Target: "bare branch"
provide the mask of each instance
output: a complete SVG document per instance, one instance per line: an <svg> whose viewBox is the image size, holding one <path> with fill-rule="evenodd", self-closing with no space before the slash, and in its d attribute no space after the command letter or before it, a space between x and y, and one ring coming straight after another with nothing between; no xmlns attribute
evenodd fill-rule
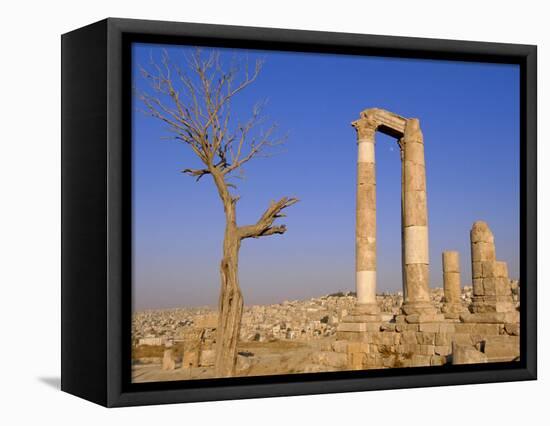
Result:
<svg viewBox="0 0 550 426"><path fill-rule="evenodd" d="M215 182L223 199L230 199L229 190L235 184L229 184L229 175L233 172L237 172L234 177L244 176L243 166L256 157L266 157L272 154L270 149L283 143L285 138L276 137L276 125L263 126L267 118L262 113L265 102L256 104L249 119L243 122L237 122L232 115L231 103L237 95L256 81L263 67L263 61L257 60L253 66L249 67L248 61L240 62L234 61L227 68L222 65L220 52L216 51L203 51L199 48L190 54L182 53L183 60L179 63L171 59L167 51L163 49L157 61L151 53L149 63L139 68L142 76L149 84L150 90L136 90L144 106L145 113L163 122L175 139L189 146L205 166L194 169L185 169L184 173L199 179L206 174L213 174L214 168L217 172Z"/></svg>
<svg viewBox="0 0 550 426"><path fill-rule="evenodd" d="M286 225L279 225L273 226L273 222L278 218L286 216L280 212L284 209L291 206L299 201L296 197L284 197L276 202L272 201L269 206L259 219L256 224L239 227L238 231L240 239L251 238L256 238L276 234L283 234L286 230Z"/></svg>
<svg viewBox="0 0 550 426"><path fill-rule="evenodd" d="M190 176L196 177L196 181L199 181L204 175L212 173L207 169L185 169L181 172L187 174Z"/></svg>

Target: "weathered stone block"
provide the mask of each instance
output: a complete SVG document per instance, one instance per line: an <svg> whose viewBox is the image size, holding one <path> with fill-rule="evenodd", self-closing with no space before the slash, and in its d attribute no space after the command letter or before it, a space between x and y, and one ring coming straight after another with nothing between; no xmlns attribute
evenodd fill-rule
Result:
<svg viewBox="0 0 550 426"><path fill-rule="evenodd" d="M499 325L497 324L471 324L471 331L469 331L473 334L486 335L498 335L499 333Z"/></svg>
<svg viewBox="0 0 550 426"><path fill-rule="evenodd" d="M312 361L319 364L337 368L346 368L348 365L348 355L344 353L331 352L327 351L320 351L315 353L312 357Z"/></svg>
<svg viewBox="0 0 550 426"><path fill-rule="evenodd" d="M415 367L422 366L430 366L431 364L431 355L414 354L411 358L411 366Z"/></svg>
<svg viewBox="0 0 550 426"><path fill-rule="evenodd" d="M215 350L213 349L206 349L201 351L200 356L199 364L203 367L209 367L214 366L215 360Z"/></svg>
<svg viewBox="0 0 550 426"><path fill-rule="evenodd" d="M520 328L518 323L508 323L507 325L506 323L504 328L507 334L517 336L519 336L520 332Z"/></svg>
<svg viewBox="0 0 550 426"><path fill-rule="evenodd" d="M305 364L302 368L303 373L312 373L325 372L330 369L325 366L319 365L321 364L307 363L309 364Z"/></svg>
<svg viewBox="0 0 550 426"><path fill-rule="evenodd" d="M504 313L509 312L515 311L515 305L512 300L508 302L497 302L495 307L495 311Z"/></svg>
<svg viewBox="0 0 550 426"><path fill-rule="evenodd" d="M474 346L479 344L484 341L484 336L477 334L471 334L470 337L470 344L474 345Z"/></svg>
<svg viewBox="0 0 550 426"><path fill-rule="evenodd" d="M407 300L420 301L429 301L428 287L429 271L428 229L426 225L416 225L405 226L403 230L404 248L404 258L407 292Z"/></svg>
<svg viewBox="0 0 550 426"><path fill-rule="evenodd" d="M392 354L393 355L383 357L383 366L386 368L393 368L395 365L397 357L396 356Z"/></svg>
<svg viewBox="0 0 550 426"><path fill-rule="evenodd" d="M357 163L357 184L360 185L371 184L376 185L376 176L375 163L359 162L361 163Z"/></svg>
<svg viewBox="0 0 550 426"><path fill-rule="evenodd" d="M437 326L446 319L443 314L435 313L428 313L426 314L414 314L406 316L409 323L418 324L420 331L436 331L438 330ZM429 324L430 323L435 323L436 325L432 327L424 328L422 330L421 326Z"/></svg>
<svg viewBox="0 0 550 426"><path fill-rule="evenodd" d="M496 298L497 297L501 298L502 297L509 298L509 300L494 300L479 298L480 299L474 298L474 299L470 307L471 311L475 313L506 313L515 311L515 306L510 296L486 296Z"/></svg>
<svg viewBox="0 0 550 426"><path fill-rule="evenodd" d="M445 333L437 333L435 336L435 342L434 340L435 345L440 346L447 346L451 344L452 340L449 334Z"/></svg>
<svg viewBox="0 0 550 426"><path fill-rule="evenodd" d="M495 267L495 276L501 278L508 278L508 272L507 263L502 261L497 261Z"/></svg>
<svg viewBox="0 0 550 426"><path fill-rule="evenodd" d="M481 242L472 243L471 247L472 261L473 262L494 261L496 258L495 247L493 243Z"/></svg>
<svg viewBox="0 0 550 426"><path fill-rule="evenodd" d="M424 143L408 142L405 147L404 154L405 161L409 161L413 163L424 166L425 162L424 147Z"/></svg>
<svg viewBox="0 0 550 426"><path fill-rule="evenodd" d="M364 355L364 363L365 367L369 368L373 368L382 367L384 362L383 357L377 354L369 353L371 354L368 354Z"/></svg>
<svg viewBox="0 0 550 426"><path fill-rule="evenodd" d="M483 262L476 261L474 262L472 262L472 278L475 279L479 278L483 278L482 263Z"/></svg>
<svg viewBox="0 0 550 426"><path fill-rule="evenodd" d="M333 351L341 353L347 353L348 351L348 345L350 345L351 344L346 341L342 340L338 340L332 343L332 347Z"/></svg>
<svg viewBox="0 0 550 426"><path fill-rule="evenodd" d="M430 359L430 365L433 366L440 366L445 364L446 362L446 357L444 356L436 355L432 355Z"/></svg>
<svg viewBox="0 0 550 426"><path fill-rule="evenodd" d="M467 333L453 333L455 334L450 334L449 337L451 338L452 342L461 345L471 345L471 335Z"/></svg>
<svg viewBox="0 0 550 426"><path fill-rule="evenodd" d="M465 313L460 316L461 321L468 323L515 323L519 322L519 312L515 311L509 312L495 312L475 313L471 314Z"/></svg>
<svg viewBox="0 0 550 426"><path fill-rule="evenodd" d="M368 344L368 349L367 353L376 354L378 354L381 350L381 346L377 344L369 343Z"/></svg>
<svg viewBox="0 0 550 426"><path fill-rule="evenodd" d="M366 342L349 342L347 346L346 351L348 353L368 353L370 345Z"/></svg>
<svg viewBox="0 0 550 426"><path fill-rule="evenodd" d="M509 296L513 293L510 287L510 281L506 278L483 278L483 287L485 291L484 296Z"/></svg>
<svg viewBox="0 0 550 426"><path fill-rule="evenodd" d="M417 340L416 336L417 332L413 331L404 331L401 335L401 342L407 344L416 344Z"/></svg>
<svg viewBox="0 0 550 426"><path fill-rule="evenodd" d="M508 278L508 273L507 266L506 262L499 261L493 260L489 260L491 261L486 261L482 262L483 276L485 278Z"/></svg>
<svg viewBox="0 0 550 426"><path fill-rule="evenodd" d="M381 331L390 332L395 332L396 330L396 324L394 323L383 323L382 325L381 323L380 329Z"/></svg>
<svg viewBox="0 0 550 426"><path fill-rule="evenodd" d="M481 262L483 274L483 278L492 278L496 277L495 273L496 267L496 260L486 260Z"/></svg>
<svg viewBox="0 0 550 426"><path fill-rule="evenodd" d="M396 351L399 353L405 354L410 353L418 353L419 351L419 345L416 343L403 343L405 344L401 344L396 347Z"/></svg>
<svg viewBox="0 0 550 426"><path fill-rule="evenodd" d="M456 323L441 323L439 326L439 331L442 333L451 333L455 332Z"/></svg>
<svg viewBox="0 0 550 426"><path fill-rule="evenodd" d="M370 250L376 250L376 214L375 210L369 209L366 204L357 209L356 222L356 237L360 237L365 240L361 240L362 245L366 247Z"/></svg>
<svg viewBox="0 0 550 426"><path fill-rule="evenodd" d="M395 366L399 367L404 368L412 367L412 360L409 358L400 358L397 365Z"/></svg>
<svg viewBox="0 0 550 426"><path fill-rule="evenodd" d="M444 251L442 254L442 258L443 272L460 272L460 259L458 251Z"/></svg>
<svg viewBox="0 0 550 426"><path fill-rule="evenodd" d="M460 315L460 313L464 312L465 308L462 307L462 305L444 305L443 308L444 315L445 319L452 320L458 320Z"/></svg>
<svg viewBox="0 0 550 426"><path fill-rule="evenodd" d="M365 357L364 353L356 352L349 354L349 367L354 370L361 370L363 367Z"/></svg>
<svg viewBox="0 0 550 426"><path fill-rule="evenodd" d="M498 296L511 296L512 294L510 283L509 279L500 277L495 279L497 280L495 289L497 297Z"/></svg>
<svg viewBox="0 0 550 426"><path fill-rule="evenodd" d="M486 363L488 358L484 354L477 350L473 346L467 345L462 345L453 343L452 350L452 364L469 364Z"/></svg>
<svg viewBox="0 0 550 426"><path fill-rule="evenodd" d="M484 351L485 355L491 360L497 359L500 360L512 360L520 356L520 349L519 342L503 342L485 341ZM514 337L512 336L505 336L508 337Z"/></svg>
<svg viewBox="0 0 550 426"><path fill-rule="evenodd" d="M427 226L427 197L425 191L406 191L404 194L404 205L407 213L404 216L404 226Z"/></svg>
<svg viewBox="0 0 550 426"><path fill-rule="evenodd" d="M404 160L403 164L404 176L404 188L405 192L412 191L426 191L426 180L425 169L424 165L418 164L411 161Z"/></svg>
<svg viewBox="0 0 550 426"><path fill-rule="evenodd" d="M376 271L376 252L375 248L376 241L374 237L363 237L359 235L356 235L356 246L357 248L361 247L361 250L356 250L356 266L358 271Z"/></svg>
<svg viewBox="0 0 550 426"><path fill-rule="evenodd" d="M423 355L433 355L435 352L435 347L434 345L426 344L420 344L422 345L418 345L416 353Z"/></svg>
<svg viewBox="0 0 550 426"><path fill-rule="evenodd" d="M419 328L420 332L435 333L440 331L440 324L435 322L433 323L425 323L421 322Z"/></svg>
<svg viewBox="0 0 550 426"><path fill-rule="evenodd" d="M434 345L435 341L435 332L420 332L416 333L416 340L418 344L425 345Z"/></svg>
<svg viewBox="0 0 550 426"><path fill-rule="evenodd" d="M406 283L407 292L412 291L417 292L413 295L409 294L408 293L403 304L401 307L402 311L408 316L417 314L432 315L436 315L439 311L430 300L427 283L424 283L425 287L421 288L416 288L409 284L412 283ZM421 282L417 282L418 285Z"/></svg>
<svg viewBox="0 0 550 426"><path fill-rule="evenodd" d="M458 333L471 333L472 331L473 324L467 323L459 323L455 324L455 332Z"/></svg>
<svg viewBox="0 0 550 426"><path fill-rule="evenodd" d="M374 137L367 139L359 139L357 144L358 152L358 157L357 159L358 163L364 162L369 163L375 163L375 142Z"/></svg>
<svg viewBox="0 0 550 426"><path fill-rule="evenodd" d="M253 357L238 355L237 358L236 365L236 369L238 373L243 374L247 374L250 370L253 365L255 361ZM333 353L335 352L331 352L329 353Z"/></svg>
<svg viewBox="0 0 550 426"><path fill-rule="evenodd" d="M486 344L489 343L497 345L502 344L511 344L518 347L519 349L520 340L519 336L503 335L494 335L492 336L487 336L485 340Z"/></svg>
<svg viewBox="0 0 550 426"><path fill-rule="evenodd" d="M339 324L338 323L337 331L346 332L365 332L369 331L366 323L352 322L343 322Z"/></svg>
<svg viewBox="0 0 550 426"><path fill-rule="evenodd" d="M369 333L369 343L384 345L395 345L399 344L400 339L402 335L400 333L390 332L381 332L377 333Z"/></svg>
<svg viewBox="0 0 550 426"><path fill-rule="evenodd" d="M406 320L408 323L417 324L419 323L420 314L411 314L411 315L407 315Z"/></svg>
<svg viewBox="0 0 550 426"><path fill-rule="evenodd" d="M364 324L362 327L364 331L380 331L380 317L377 315L359 315L353 314L355 315L348 315L342 318L340 324L351 323L360 323Z"/></svg>
<svg viewBox="0 0 550 426"><path fill-rule="evenodd" d="M406 315L396 315L395 318L396 324L400 324L406 322Z"/></svg>
<svg viewBox="0 0 550 426"><path fill-rule="evenodd" d="M478 221L474 223L472 228L470 232L470 236L471 242L485 242L494 243L494 237L489 227L486 222L482 221Z"/></svg>
<svg viewBox="0 0 550 426"><path fill-rule="evenodd" d="M459 272L444 272L444 290L445 302L450 303L460 303L461 293L461 280Z"/></svg>
<svg viewBox="0 0 550 426"><path fill-rule="evenodd" d="M350 317L356 318L353 322L381 322L380 310L376 302L372 303L357 303L352 311L349 316ZM357 279L363 272L371 273L375 273L375 271L358 271L356 277Z"/></svg>
<svg viewBox="0 0 550 426"><path fill-rule="evenodd" d="M474 296L482 296L484 295L483 278L474 278L473 281L473 292ZM479 263L481 262L477 262L475 263Z"/></svg>
<svg viewBox="0 0 550 426"><path fill-rule="evenodd" d="M452 352L450 343L447 345L438 345L434 347L434 351L436 355L445 356L449 355Z"/></svg>
<svg viewBox="0 0 550 426"><path fill-rule="evenodd" d="M420 324L416 323L412 323L410 324L408 323L404 325L404 329L407 331L420 331Z"/></svg>

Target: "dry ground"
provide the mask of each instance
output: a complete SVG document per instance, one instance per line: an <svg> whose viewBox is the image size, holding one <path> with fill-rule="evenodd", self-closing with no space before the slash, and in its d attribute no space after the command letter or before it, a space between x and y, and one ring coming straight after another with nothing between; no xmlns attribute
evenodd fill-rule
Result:
<svg viewBox="0 0 550 426"><path fill-rule="evenodd" d="M302 373L309 371L313 368L311 364L311 357L314 352L318 351L321 346L329 344L335 338L325 338L311 341L283 341L277 340L265 342L241 342L238 347L239 355L238 376L254 376ZM142 346L134 349L132 356L134 360L140 359L141 363L135 363L132 368L132 382L168 381L213 378L213 367L180 368L180 364L176 363L176 369L171 371L162 371L160 360L164 350L164 346ZM175 345L175 351L177 358L182 352L182 346ZM149 357L151 363L145 363Z"/></svg>

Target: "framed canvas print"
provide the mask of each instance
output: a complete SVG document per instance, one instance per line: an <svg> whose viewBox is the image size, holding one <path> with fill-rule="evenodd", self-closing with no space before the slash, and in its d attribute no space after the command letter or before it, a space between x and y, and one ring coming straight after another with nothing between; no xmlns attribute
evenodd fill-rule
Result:
<svg viewBox="0 0 550 426"><path fill-rule="evenodd" d="M536 379L536 46L117 19L107 19L62 36L62 390L106 406L121 406Z"/></svg>

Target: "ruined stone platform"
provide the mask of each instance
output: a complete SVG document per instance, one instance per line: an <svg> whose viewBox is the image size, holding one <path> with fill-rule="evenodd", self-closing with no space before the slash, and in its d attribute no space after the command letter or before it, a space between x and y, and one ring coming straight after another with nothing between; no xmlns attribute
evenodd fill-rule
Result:
<svg viewBox="0 0 550 426"><path fill-rule="evenodd" d="M462 363L461 359L469 361L482 359L482 362L494 362L511 361L519 358L519 323L481 323L448 321L410 322L408 316L403 320L397 316L392 322L378 323L342 323L337 332L337 340L332 347L335 352L347 354L349 369L364 369L443 365L449 363ZM472 351L465 350L461 347L467 347L479 352L479 356L465 356ZM462 351L458 360L453 359L453 349Z"/></svg>

